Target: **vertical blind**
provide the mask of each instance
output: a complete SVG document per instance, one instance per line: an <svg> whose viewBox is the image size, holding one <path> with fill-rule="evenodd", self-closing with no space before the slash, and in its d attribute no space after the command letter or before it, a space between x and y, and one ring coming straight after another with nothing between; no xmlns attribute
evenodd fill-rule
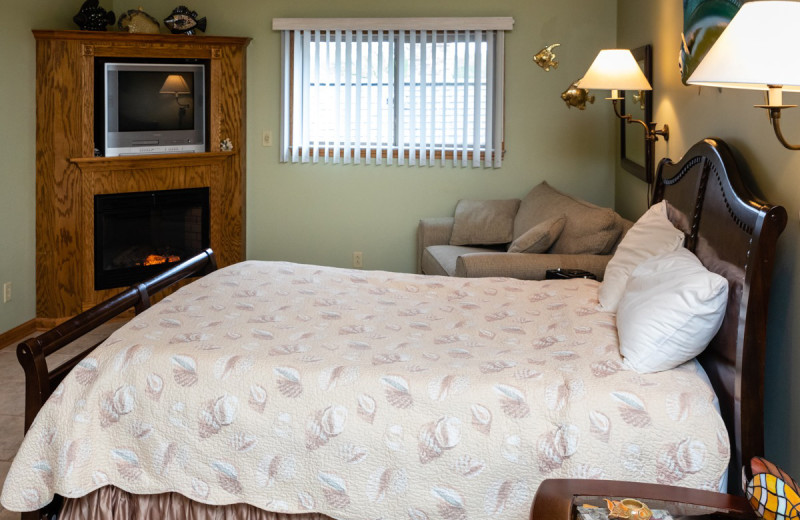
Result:
<svg viewBox="0 0 800 520"><path fill-rule="evenodd" d="M513 20L509 18L428 18L424 19L274 19L272 28L282 31L282 107L281 162L365 162L427 166L449 162L465 166L501 167L503 146L503 53L504 31L512 28Z"/></svg>

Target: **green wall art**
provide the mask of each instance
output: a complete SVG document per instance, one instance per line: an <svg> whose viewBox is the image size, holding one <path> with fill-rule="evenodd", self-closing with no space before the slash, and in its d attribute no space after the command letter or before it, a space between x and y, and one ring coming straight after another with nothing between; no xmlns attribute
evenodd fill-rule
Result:
<svg viewBox="0 0 800 520"><path fill-rule="evenodd" d="M748 0L683 0L683 29L679 62L682 81L685 85L688 78L740 8Z"/></svg>

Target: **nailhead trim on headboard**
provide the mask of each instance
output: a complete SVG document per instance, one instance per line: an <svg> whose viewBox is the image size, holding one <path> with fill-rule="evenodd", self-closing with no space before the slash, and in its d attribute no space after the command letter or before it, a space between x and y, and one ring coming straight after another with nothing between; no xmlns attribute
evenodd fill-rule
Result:
<svg viewBox="0 0 800 520"><path fill-rule="evenodd" d="M723 188L722 179L716 169L714 169L715 177L722 196L725 203L726 208L729 214L735 223L744 231L749 234L753 234L753 228L744 222L735 214Z"/></svg>
<svg viewBox="0 0 800 520"><path fill-rule="evenodd" d="M696 156L688 161L680 171L676 175L669 179L663 179L663 184L667 186L673 185L680 181L684 177L688 171L700 162L703 158L700 156Z"/></svg>

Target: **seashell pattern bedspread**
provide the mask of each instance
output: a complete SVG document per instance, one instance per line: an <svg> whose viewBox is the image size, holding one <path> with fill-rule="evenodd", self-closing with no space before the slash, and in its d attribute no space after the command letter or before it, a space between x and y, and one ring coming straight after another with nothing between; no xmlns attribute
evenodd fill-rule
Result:
<svg viewBox="0 0 800 520"><path fill-rule="evenodd" d="M712 405L713 393L690 362L667 373L640 375L625 368L618 353L614 315L596 311L598 282L582 279L531 282L511 279L465 279L339 269L286 263L249 261L216 271L178 291L125 325L73 370L42 409L12 465L2 493L2 506L15 511L36 509L50 501L54 493L75 498L108 484L139 494L175 491L209 505L245 502L267 510L291 513L317 511L339 519L526 519L537 486L544 478L565 477L627 479L717 490L728 463L729 447L724 424Z"/></svg>

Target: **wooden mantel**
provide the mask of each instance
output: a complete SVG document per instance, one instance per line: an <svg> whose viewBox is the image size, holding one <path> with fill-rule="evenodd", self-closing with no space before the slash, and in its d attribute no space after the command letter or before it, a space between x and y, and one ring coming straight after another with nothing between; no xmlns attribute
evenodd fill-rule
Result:
<svg viewBox="0 0 800 520"><path fill-rule="evenodd" d="M244 259L245 239L244 203L245 169L245 73L247 38L206 36L131 34L120 32L66 31L34 30L37 45L36 206L36 248L37 318L44 323L55 322L74 315L98 303L119 290L95 291L93 273L93 196L97 194L202 187L209 187L211 228L211 243L221 267ZM95 58L187 58L207 60L209 68L207 153L114 157L94 157L94 62ZM220 140L230 138L235 150L220 152Z"/></svg>

